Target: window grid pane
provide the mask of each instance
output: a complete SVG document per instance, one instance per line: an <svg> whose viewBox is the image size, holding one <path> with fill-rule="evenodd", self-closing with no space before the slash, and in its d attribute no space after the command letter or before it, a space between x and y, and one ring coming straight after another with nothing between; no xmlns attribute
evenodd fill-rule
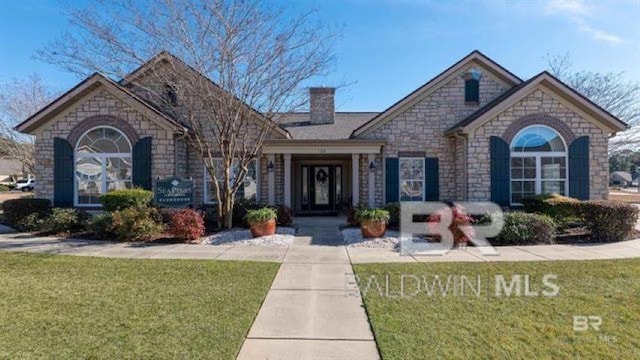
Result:
<svg viewBox="0 0 640 360"><path fill-rule="evenodd" d="M122 189L132 188L132 174L131 145L123 133L113 128L105 127L99 127L89 131L80 138L76 147L75 175L76 201L78 205L99 205L99 195L105 192Z"/></svg>
<svg viewBox="0 0 640 360"><path fill-rule="evenodd" d="M424 198L424 159L420 158L399 158L400 172L399 176L400 188L400 201L422 201Z"/></svg>
<svg viewBox="0 0 640 360"><path fill-rule="evenodd" d="M541 153L534 156L513 156L511 159L511 202L514 204L519 204L523 198L537 194L553 194L566 195L567 175L567 160L566 156L545 156ZM539 163L540 169L536 168Z"/></svg>
<svg viewBox="0 0 640 360"><path fill-rule="evenodd" d="M257 190L256 167L256 160L252 160L249 164L242 188L236 193L236 199L242 199L257 200ZM205 202L210 203L217 203L217 198L215 190L215 184L205 165L204 170L206 175L205 178L205 185L206 195ZM219 182L219 185L222 185L223 181L224 168L222 159L214 159L214 171ZM232 165L230 184L233 185L236 176L240 170L238 164L235 160ZM224 191L221 187L220 192Z"/></svg>

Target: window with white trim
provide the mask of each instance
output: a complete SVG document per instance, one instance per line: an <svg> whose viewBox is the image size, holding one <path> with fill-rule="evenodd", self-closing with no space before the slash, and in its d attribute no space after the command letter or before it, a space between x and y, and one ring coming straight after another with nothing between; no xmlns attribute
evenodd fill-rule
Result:
<svg viewBox="0 0 640 360"><path fill-rule="evenodd" d="M399 158L399 179L400 195L399 197L400 201L424 201L424 183L425 167L424 158Z"/></svg>
<svg viewBox="0 0 640 360"><path fill-rule="evenodd" d="M80 206L100 206L99 195L115 190L127 189L132 187L132 147L127 137L119 129L104 126L91 129L81 136L77 144L75 152L75 205Z"/></svg>
<svg viewBox="0 0 640 360"><path fill-rule="evenodd" d="M514 138L511 145L511 204L520 204L523 198L538 194L557 194L564 195L568 193L567 154L565 142L560 135L552 128L542 125L534 125L522 129Z"/></svg>
<svg viewBox="0 0 640 360"><path fill-rule="evenodd" d="M236 194L236 200L241 199L253 200L257 201L257 171L256 160L252 160L249 164L247 173L242 186L241 186ZM205 175L204 185L205 184L204 202L213 204L218 202L217 201L215 185L205 165L204 171ZM214 159L215 169L218 180L222 185L223 179L223 164L222 159ZM232 177L230 181L232 186L235 181L235 177L239 171L238 163L235 160L232 165Z"/></svg>

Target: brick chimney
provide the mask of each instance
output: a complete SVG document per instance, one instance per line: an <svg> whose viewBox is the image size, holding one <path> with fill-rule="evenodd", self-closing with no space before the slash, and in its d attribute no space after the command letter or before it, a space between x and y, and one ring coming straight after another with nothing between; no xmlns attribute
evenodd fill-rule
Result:
<svg viewBox="0 0 640 360"><path fill-rule="evenodd" d="M310 99L310 122L313 124L334 124L335 107L334 98L335 92L335 88L331 87L312 87L309 89Z"/></svg>

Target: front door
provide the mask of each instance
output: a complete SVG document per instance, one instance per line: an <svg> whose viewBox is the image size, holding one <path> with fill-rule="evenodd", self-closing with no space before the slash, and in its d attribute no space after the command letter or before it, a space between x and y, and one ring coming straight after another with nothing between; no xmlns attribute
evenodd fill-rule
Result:
<svg viewBox="0 0 640 360"><path fill-rule="evenodd" d="M303 165L302 168L302 188L303 210L316 211L333 211L335 208L335 165Z"/></svg>

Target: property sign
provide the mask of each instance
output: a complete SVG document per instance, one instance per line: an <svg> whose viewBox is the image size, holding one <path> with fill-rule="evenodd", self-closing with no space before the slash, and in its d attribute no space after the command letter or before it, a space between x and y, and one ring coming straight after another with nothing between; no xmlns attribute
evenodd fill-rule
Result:
<svg viewBox="0 0 640 360"><path fill-rule="evenodd" d="M155 194L155 200L158 205L168 207L186 207L193 204L194 196L194 184L193 180L185 180L174 177L172 178L162 179L156 181Z"/></svg>

